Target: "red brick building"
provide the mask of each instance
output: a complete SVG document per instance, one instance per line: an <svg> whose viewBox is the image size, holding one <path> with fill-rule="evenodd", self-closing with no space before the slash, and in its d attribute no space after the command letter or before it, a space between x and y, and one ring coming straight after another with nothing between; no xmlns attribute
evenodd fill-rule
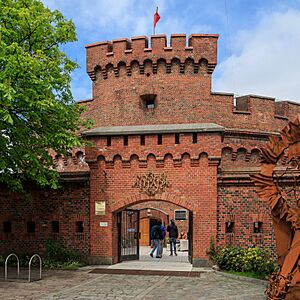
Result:
<svg viewBox="0 0 300 300"><path fill-rule="evenodd" d="M0 192L1 207L0 220L3 224L3 229L0 233L0 253L27 251L43 253L45 242L51 236L69 247L78 250L93 263L116 263L120 260L137 257L136 246L138 241L145 246L150 243L149 232L151 225L158 220L168 223L172 218L179 219L177 223L181 232L189 236L189 257L195 266L208 264L207 252L212 237L221 245L249 246L256 244L273 250L275 246L268 208L260 202L248 175L259 170L259 148L273 135L300 111L299 104L286 101L276 102L274 98L251 95L235 98L233 94L211 92L212 75L217 62L217 45L218 35L198 34L190 35L187 40L184 34L171 35L169 47L165 35L151 36L151 45L147 37L137 37L87 45L87 71L93 83L93 99L80 102L87 108L84 114L95 120L94 128L82 133L93 145L89 148L71 153L69 157L56 157L55 162L62 175L61 179L64 188L58 191L33 191L33 201L29 204L2 188Z"/></svg>

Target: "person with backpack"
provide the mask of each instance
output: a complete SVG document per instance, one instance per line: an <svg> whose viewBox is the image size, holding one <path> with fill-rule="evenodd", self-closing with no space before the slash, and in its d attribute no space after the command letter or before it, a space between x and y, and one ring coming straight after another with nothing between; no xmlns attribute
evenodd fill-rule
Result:
<svg viewBox="0 0 300 300"><path fill-rule="evenodd" d="M169 233L170 251L170 256L174 255L173 254L173 249L174 251L175 256L177 256L176 248L176 244L178 236L178 229L173 219L172 219L170 224L167 227L167 232Z"/></svg>
<svg viewBox="0 0 300 300"><path fill-rule="evenodd" d="M156 249L156 258L160 258L162 257L161 252L162 254L161 247L161 241L163 240L163 236L162 223L161 221L158 221L158 223L152 227L150 232L151 238L153 241L153 247L150 255L152 258L155 251Z"/></svg>

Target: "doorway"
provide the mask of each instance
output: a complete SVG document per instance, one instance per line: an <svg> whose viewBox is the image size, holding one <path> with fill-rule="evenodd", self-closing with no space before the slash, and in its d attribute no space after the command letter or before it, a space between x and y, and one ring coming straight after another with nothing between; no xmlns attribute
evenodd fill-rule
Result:
<svg viewBox="0 0 300 300"><path fill-rule="evenodd" d="M139 260L139 242L140 238L139 219L140 213L139 215L139 210L130 209L126 209L118 213L118 230L119 244L119 261L134 260Z"/></svg>

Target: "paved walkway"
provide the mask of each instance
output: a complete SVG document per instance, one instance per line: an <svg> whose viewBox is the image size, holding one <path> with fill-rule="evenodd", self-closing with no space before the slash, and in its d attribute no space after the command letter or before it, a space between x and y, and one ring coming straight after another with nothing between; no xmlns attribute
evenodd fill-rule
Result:
<svg viewBox="0 0 300 300"><path fill-rule="evenodd" d="M102 268L115 269L141 270L198 271L202 272L199 277L150 276L140 275L124 275L102 274L89 273L97 266L89 266L76 271L54 271L48 270L44 272L42 280L29 283L20 281L4 282L2 269L0 279L0 299L10 300L17 300L22 299L29 300L60 300L64 299L68 300L75 299L86 300L90 299L105 300L111 299L115 300L140 299L150 300L154 299L191 300L202 299L208 300L212 299L219 300L262 300L267 298L264 295L265 286L263 282L255 280L240 279L237 277L224 275L206 268L194 268L182 258L184 254L177 257L168 257L166 252L162 259L148 259L147 255L138 262L126 262L111 266L102 266ZM24 278L28 274L23 272Z"/></svg>

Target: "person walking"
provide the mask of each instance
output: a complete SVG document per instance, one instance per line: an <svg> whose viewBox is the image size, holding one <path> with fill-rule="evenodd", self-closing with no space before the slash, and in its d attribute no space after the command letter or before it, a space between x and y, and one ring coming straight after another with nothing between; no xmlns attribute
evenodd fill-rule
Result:
<svg viewBox="0 0 300 300"><path fill-rule="evenodd" d="M164 245L164 240L166 236L166 228L162 223L161 225L162 234L161 245L161 252L160 254L162 257Z"/></svg>
<svg viewBox="0 0 300 300"><path fill-rule="evenodd" d="M161 242L163 238L163 231L161 227L162 226L162 222L161 221L157 221L159 222L151 228L150 234L151 238L153 241L153 247L151 252L150 253L151 258L156 250L156 258L160 258L162 257L161 252Z"/></svg>
<svg viewBox="0 0 300 300"><path fill-rule="evenodd" d="M170 256L174 255L173 254L173 249L174 251L175 256L177 256L176 248L176 244L178 236L178 229L173 219L172 219L170 223L167 227L167 232L169 233L170 251Z"/></svg>

